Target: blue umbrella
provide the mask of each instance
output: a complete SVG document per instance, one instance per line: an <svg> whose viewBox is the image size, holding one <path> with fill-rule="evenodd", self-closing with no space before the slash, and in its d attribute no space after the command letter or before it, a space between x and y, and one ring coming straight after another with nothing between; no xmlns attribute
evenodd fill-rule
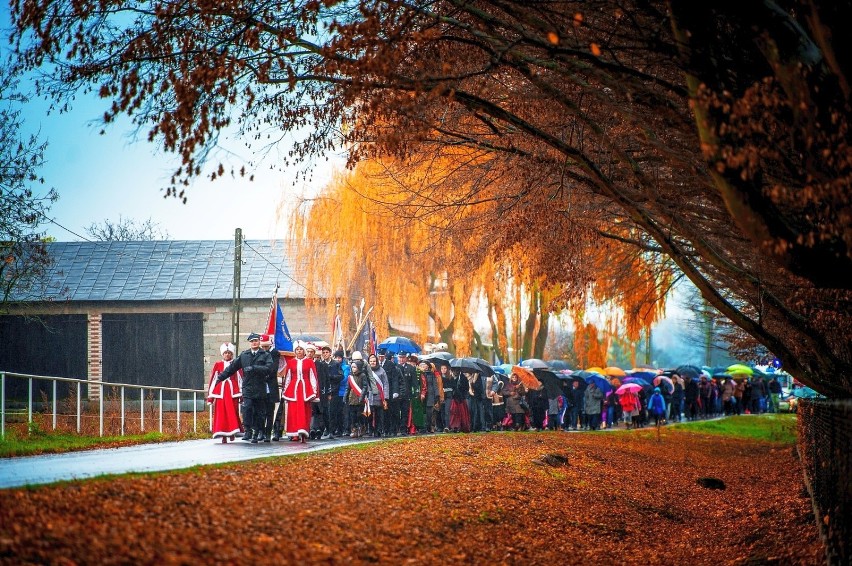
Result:
<svg viewBox="0 0 852 566"><path fill-rule="evenodd" d="M651 383L643 378L637 377L628 377L624 379L623 378L622 383L634 383L639 385L643 387L651 387Z"/></svg>
<svg viewBox="0 0 852 566"><path fill-rule="evenodd" d="M633 377L640 378L646 380L651 380L659 374L655 371L647 370L648 371L641 370L639 371L632 371L628 373L628 377Z"/></svg>
<svg viewBox="0 0 852 566"><path fill-rule="evenodd" d="M604 377L599 374L595 373L590 373L583 378L587 383L593 383L605 394L610 391L612 387L608 380Z"/></svg>
<svg viewBox="0 0 852 566"><path fill-rule="evenodd" d="M378 345L377 350L381 350L383 349L390 353L397 354L402 352L418 354L421 352L421 348L412 340L406 337L400 336L391 336Z"/></svg>

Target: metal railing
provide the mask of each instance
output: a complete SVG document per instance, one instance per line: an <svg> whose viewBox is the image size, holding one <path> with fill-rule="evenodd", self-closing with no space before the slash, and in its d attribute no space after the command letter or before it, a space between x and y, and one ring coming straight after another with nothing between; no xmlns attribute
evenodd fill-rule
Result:
<svg viewBox="0 0 852 566"><path fill-rule="evenodd" d="M181 393L192 394L192 431L198 433L199 393L201 397L202 411L207 392L202 389L194 389L154 386L150 386L105 382L94 382L84 379L23 374L0 371L0 438L6 438L7 407L6 390L7 378L27 380L27 424L33 423L33 380L52 381L52 394L50 400L53 430L57 429L58 402L57 383L64 382L76 385L76 433L81 432L83 386L101 389L97 397L99 421L99 435L104 437L105 403L103 392L107 387L120 392L120 435L125 436L126 410L125 402L127 389L139 390L139 411L140 431L145 432L145 392L158 392L158 400L149 399L149 403L157 403L159 417L158 430L162 434L164 419L164 392L175 392L176 432L181 433ZM209 422L212 422L212 405L209 409Z"/></svg>

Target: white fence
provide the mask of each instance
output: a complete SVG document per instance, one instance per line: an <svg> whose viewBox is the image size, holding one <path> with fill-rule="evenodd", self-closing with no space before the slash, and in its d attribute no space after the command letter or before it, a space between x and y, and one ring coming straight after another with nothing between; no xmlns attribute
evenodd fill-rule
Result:
<svg viewBox="0 0 852 566"><path fill-rule="evenodd" d="M158 408L158 431L163 433L163 423L164 403L173 404L169 398L164 401L164 393L174 393L176 417L176 429L179 434L181 430L181 393L187 394L182 403L187 404L191 395L192 431L197 432L197 418L200 396L202 411L207 391L181 388L133 385L129 384L104 382L93 382L83 379L22 374L0 371L0 438L5 438L6 432L7 410L6 387L8 379L19 379L27 381L27 423L33 423L33 380L52 381L52 394L49 401L52 414L52 428L56 430L58 410L57 386L58 382L67 382L71 388L76 384L76 432L81 433L83 387L99 387L101 392L97 399L99 411L99 434L104 437L104 388L113 388L120 392L120 435L125 436L126 408L126 390L139 390L139 403L140 431L145 432L145 392L158 392L157 399L151 399L148 403L155 403ZM210 422L212 422L212 406L209 410Z"/></svg>

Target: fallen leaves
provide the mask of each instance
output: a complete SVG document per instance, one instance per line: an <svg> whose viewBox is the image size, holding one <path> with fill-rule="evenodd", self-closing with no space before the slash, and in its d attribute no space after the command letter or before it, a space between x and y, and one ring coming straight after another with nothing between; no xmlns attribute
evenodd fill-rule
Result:
<svg viewBox="0 0 852 566"><path fill-rule="evenodd" d="M514 433L435 436L377 443L349 449L182 472L106 479L0 492L0 562L150 563L249 562L275 560L279 562L517 562L552 563L585 562L720 564L776 562L810 564L824 561L809 499L802 491L801 468L790 451L755 442L703 437L671 431L660 444L651 437L623 434ZM726 491L702 489L695 483L701 477L725 478Z"/></svg>

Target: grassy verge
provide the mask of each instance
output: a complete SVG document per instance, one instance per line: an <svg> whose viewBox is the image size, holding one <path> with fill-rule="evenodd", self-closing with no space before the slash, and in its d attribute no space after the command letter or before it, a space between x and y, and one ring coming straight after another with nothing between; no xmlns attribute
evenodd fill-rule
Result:
<svg viewBox="0 0 852 566"><path fill-rule="evenodd" d="M5 438L0 439L0 457L8 457L67 452L97 448L108 448L148 443L154 443L200 437L196 435L168 435L157 432L149 432L144 434L120 436L92 436L58 431L46 432L39 430L32 426L28 432L24 432L7 429Z"/></svg>
<svg viewBox="0 0 852 566"><path fill-rule="evenodd" d="M722 435L729 437L735 437L786 444L796 444L796 414L789 414L779 413L772 414L735 416L716 420L688 422L676 425L678 429L700 433Z"/></svg>

